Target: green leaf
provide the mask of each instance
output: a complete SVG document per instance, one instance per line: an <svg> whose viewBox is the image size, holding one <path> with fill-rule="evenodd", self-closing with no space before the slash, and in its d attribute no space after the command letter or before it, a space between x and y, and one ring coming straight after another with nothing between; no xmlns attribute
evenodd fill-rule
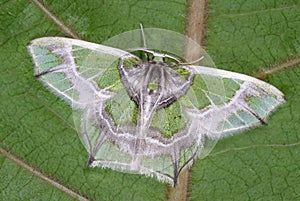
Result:
<svg viewBox="0 0 300 201"><path fill-rule="evenodd" d="M43 86L33 76L33 64L26 48L27 43L33 39L48 36L58 36L71 37L32 1L18 0L6 0L0 2L0 18L1 22L0 35L0 84L1 88L0 115L0 147L49 178L89 200L166 200L167 186L153 178L123 173L101 168L88 169L86 165L88 156L74 128L71 108ZM268 125L221 141L211 155L203 160L198 160L193 168L190 189L191 200L294 200L299 199L300 155L299 151L300 139L299 129L300 125L300 85L299 81L300 75L299 65L291 69L285 69L279 73L274 73L265 80L278 88L287 96L288 102L272 115ZM205 44L207 49L219 68L250 74L262 67L267 67L271 64L284 63L286 60L299 57L300 49L299 33L300 21L299 17L300 9L298 1L263 1L257 2L241 0L228 3L220 1L209 1L207 29ZM139 28L139 23L143 23L144 27L152 27L168 29L184 33L186 9L186 2L182 0L170 1L161 0L157 1L85 1L81 0L71 1L50 0L45 2L45 8L54 16L60 19L68 28L82 39L96 43L100 43L117 34L130 30ZM0 173L0 197L4 200L74 200L72 196L61 188L53 187L50 182L46 182L5 155L0 155L1 166Z"/></svg>

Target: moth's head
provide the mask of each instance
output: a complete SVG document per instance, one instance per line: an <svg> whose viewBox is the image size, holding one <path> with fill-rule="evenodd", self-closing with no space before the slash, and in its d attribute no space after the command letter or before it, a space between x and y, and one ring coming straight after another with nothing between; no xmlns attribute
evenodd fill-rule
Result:
<svg viewBox="0 0 300 201"><path fill-rule="evenodd" d="M176 66L177 64L182 62L182 59L162 51L158 52L154 51L155 50L143 49L137 49L133 51L130 53L138 57L144 62L155 62L168 64L170 66Z"/></svg>

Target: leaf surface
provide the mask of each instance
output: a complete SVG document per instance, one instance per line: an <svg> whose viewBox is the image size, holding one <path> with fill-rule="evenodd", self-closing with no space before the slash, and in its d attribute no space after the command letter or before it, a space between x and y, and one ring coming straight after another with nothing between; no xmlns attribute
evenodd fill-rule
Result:
<svg viewBox="0 0 300 201"><path fill-rule="evenodd" d="M167 186L151 178L98 168L90 169L86 167L88 155L78 137L73 124L71 108L48 90L33 77L33 64L26 48L27 43L33 39L48 36L59 36L70 37L52 21L50 16L37 7L33 1L13 0L0 2L0 18L1 22L0 33L0 84L1 88L0 121L0 147L46 176L89 200L166 200ZM300 195L299 187L300 141L300 102L299 65L291 69L285 69L279 73L274 73L264 80L280 89L287 97L288 102L272 115L268 125L221 141L211 155L203 160L198 160L193 168L190 189L191 200L297 200ZM260 68L285 62L286 60L299 57L300 51L299 37L300 33L300 7L297 1L267 1L256 2L240 0L229 4L222 1L209 1L208 12L207 33L204 41L208 51L215 61L218 68L250 74ZM130 30L139 28L139 22L146 27L157 27L184 33L186 2L182 0L172 1L86 1L80 0L72 1L48 0L44 5L51 14L55 16L82 39L96 43L100 43L117 34ZM8 158L0 154L0 176L1 180L0 197L4 200L28 199L39 200L75 200L71 195L59 188L53 187Z"/></svg>

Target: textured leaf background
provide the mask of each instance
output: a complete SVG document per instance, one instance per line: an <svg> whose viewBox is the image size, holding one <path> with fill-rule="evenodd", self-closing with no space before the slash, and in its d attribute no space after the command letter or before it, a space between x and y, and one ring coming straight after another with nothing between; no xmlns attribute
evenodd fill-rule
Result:
<svg viewBox="0 0 300 201"><path fill-rule="evenodd" d="M37 0L1 0L0 5L0 94L0 200L74 200L78 199L99 200L167 200L168 194L167 185L143 176L121 173L107 169L95 168L89 170L86 166L88 156L74 129L71 108L50 92L33 77L33 65L26 48L27 43L33 39L46 36L76 37L96 43L100 43L117 34L130 30L139 28L139 23L143 23L144 27L162 28L184 33L189 3L182 0L129 1L115 0L90 1L80 0L53 0L41 1L46 11L38 7ZM207 17L205 23L206 32L203 42L207 51L214 60L218 68L244 73L249 75L263 77L265 81L277 87L286 95L288 102L272 115L267 126L260 127L236 136L221 140L211 154L203 160L198 160L191 170L191 178L189 184L189 200L300 200L300 81L300 8L299 1L275 0L254 1L238 0L232 1L212 0L207 3ZM54 22L53 17L61 20L68 30ZM263 69L271 69L261 73Z"/></svg>

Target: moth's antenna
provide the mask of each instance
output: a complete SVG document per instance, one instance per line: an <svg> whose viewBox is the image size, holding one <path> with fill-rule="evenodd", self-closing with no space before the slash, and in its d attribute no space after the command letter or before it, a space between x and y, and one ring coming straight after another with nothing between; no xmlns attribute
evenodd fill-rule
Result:
<svg viewBox="0 0 300 201"><path fill-rule="evenodd" d="M145 38L144 29L142 23L140 23L141 32L143 41L144 50L147 50L146 39ZM149 60L150 60L148 55L146 51L145 52L145 56L149 62Z"/></svg>
<svg viewBox="0 0 300 201"><path fill-rule="evenodd" d="M182 63L178 63L181 65L189 65L194 64L200 61L205 57L204 56L200 57L200 58L190 62Z"/></svg>
<svg viewBox="0 0 300 201"><path fill-rule="evenodd" d="M140 23L140 25L142 36L144 49L147 49L146 41L145 37L144 30L142 23Z"/></svg>

